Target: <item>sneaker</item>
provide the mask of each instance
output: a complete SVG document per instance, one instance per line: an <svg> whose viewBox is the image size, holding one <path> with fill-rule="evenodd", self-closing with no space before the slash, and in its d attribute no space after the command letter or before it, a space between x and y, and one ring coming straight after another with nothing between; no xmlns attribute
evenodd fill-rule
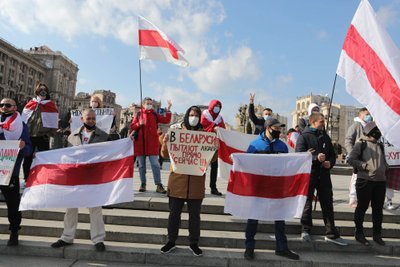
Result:
<svg viewBox="0 0 400 267"><path fill-rule="evenodd" d="M373 238L374 241L378 244L382 246L385 246L385 243L380 235L374 235Z"/></svg>
<svg viewBox="0 0 400 267"><path fill-rule="evenodd" d="M254 260L254 249L252 248L246 248L245 252L244 253L244 258L247 260Z"/></svg>
<svg viewBox="0 0 400 267"><path fill-rule="evenodd" d="M370 244L370 243L365 237L363 233L356 233L355 235L355 239L362 244L366 246L369 246Z"/></svg>
<svg viewBox="0 0 400 267"><path fill-rule="evenodd" d="M391 203L393 202L387 202L386 204L385 202L384 209L389 210L394 210L397 208Z"/></svg>
<svg viewBox="0 0 400 267"><path fill-rule="evenodd" d="M202 250L199 248L197 244L194 244L190 245L190 250L192 251L193 255L198 256L202 256Z"/></svg>
<svg viewBox="0 0 400 267"><path fill-rule="evenodd" d="M60 239L56 242L51 244L51 247L56 248L60 248L66 246L72 245L72 243L68 243Z"/></svg>
<svg viewBox="0 0 400 267"><path fill-rule="evenodd" d="M146 184L144 183L142 183L139 189L139 192L145 192L146 190Z"/></svg>
<svg viewBox="0 0 400 267"><path fill-rule="evenodd" d="M299 260L299 255L288 249L287 250L281 251L276 251L275 254L279 256L285 257L286 258L294 260Z"/></svg>
<svg viewBox="0 0 400 267"><path fill-rule="evenodd" d="M165 194L167 192L164 188L162 184L158 184L157 187L156 192L158 193Z"/></svg>
<svg viewBox="0 0 400 267"><path fill-rule="evenodd" d="M343 246L347 246L348 245L347 241L340 237L334 238L325 237L325 241L333 243L339 245Z"/></svg>
<svg viewBox="0 0 400 267"><path fill-rule="evenodd" d="M171 242L169 242L161 248L161 253L166 254L171 252L172 251L176 248L175 243Z"/></svg>
<svg viewBox="0 0 400 267"><path fill-rule="evenodd" d="M9 241L8 239L7 246L18 246L19 242L18 239L18 231L12 231L10 234Z"/></svg>
<svg viewBox="0 0 400 267"><path fill-rule="evenodd" d="M97 243L93 246L95 246L95 250L99 252L101 252L105 251L105 246L103 242L98 242L100 243Z"/></svg>
<svg viewBox="0 0 400 267"><path fill-rule="evenodd" d="M216 188L212 188L211 190L211 194L219 196L222 196L222 193L217 190L219 189Z"/></svg>
<svg viewBox="0 0 400 267"><path fill-rule="evenodd" d="M301 238L303 242L307 242L308 243L312 242L312 239L310 234L306 232L302 232L301 234Z"/></svg>

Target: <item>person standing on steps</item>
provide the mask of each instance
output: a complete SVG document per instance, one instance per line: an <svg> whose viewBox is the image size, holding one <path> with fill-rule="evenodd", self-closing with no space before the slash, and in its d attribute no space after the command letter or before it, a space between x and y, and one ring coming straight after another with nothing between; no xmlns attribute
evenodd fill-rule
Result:
<svg viewBox="0 0 400 267"><path fill-rule="evenodd" d="M146 192L146 175L145 164L146 156L148 157L150 162L155 184L157 185L156 192L164 194L167 193L161 181L161 175L159 161L158 162L160 144L159 140L159 136L157 132L158 127L158 123L166 124L170 123L172 115L170 110L172 103L169 99L166 109L165 116L158 114L153 108L153 100L149 97L145 97L142 102L142 108L134 118L130 127L131 131L135 132L133 136L135 136L134 147L134 154L139 164L139 172L141 181L140 192Z"/></svg>
<svg viewBox="0 0 400 267"><path fill-rule="evenodd" d="M205 131L210 132L215 132L217 127L225 128L225 124L220 112L222 108L222 103L218 100L215 99L210 101L208 108L202 112L201 120L201 124ZM211 194L216 195L221 197L222 193L218 191L216 185L218 169L218 160L211 163L210 182ZM215 152L218 153L218 151Z"/></svg>
<svg viewBox="0 0 400 267"><path fill-rule="evenodd" d="M9 185L1 185L0 188L3 195L6 201L9 225L9 230L11 231L7 246L17 246L19 242L19 235L18 233L20 229L21 219L21 212L19 211L20 197L20 188L19 175L23 157L32 153L32 147L29 135L29 131L27 125L22 120L20 115L17 111L17 106L15 100L8 98L3 98L0 103L0 140L19 140L19 152L14 166Z"/></svg>

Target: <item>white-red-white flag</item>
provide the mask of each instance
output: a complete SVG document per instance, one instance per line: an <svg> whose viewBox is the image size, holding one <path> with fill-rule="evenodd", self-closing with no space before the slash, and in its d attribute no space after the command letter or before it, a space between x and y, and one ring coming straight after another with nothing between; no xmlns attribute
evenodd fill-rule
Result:
<svg viewBox="0 0 400 267"><path fill-rule="evenodd" d="M21 201L20 206L20 210L31 210L53 208L72 208L95 207L125 202L133 201L133 168L134 164L133 151L133 142L128 138L120 140L91 144L41 152L36 153Z"/></svg>
<svg viewBox="0 0 400 267"><path fill-rule="evenodd" d="M188 61L183 57L184 51L179 45L157 27L149 21L142 17L138 15L139 35L139 45L140 59L148 59L155 60L164 61L178 65L184 67L188 67L189 65Z"/></svg>
<svg viewBox="0 0 400 267"><path fill-rule="evenodd" d="M226 194L224 212L243 219L252 219L272 221L275 220L289 220L295 218L301 217L307 197L312 161L312 157L310 153L270 154L260 154L232 153L233 165Z"/></svg>
<svg viewBox="0 0 400 267"><path fill-rule="evenodd" d="M43 127L48 128L52 128L57 129L58 127L58 120L59 116L58 111L53 101L51 100L42 100L39 102L37 98L33 98L26 104L22 112L22 120L26 123L27 123L29 119L35 110L36 110L40 107L41 116Z"/></svg>
<svg viewBox="0 0 400 267"><path fill-rule="evenodd" d="M395 146L400 147L400 52L384 28L379 22L373 9L367 0L362 0L355 14L345 39L341 53L337 70L337 74L346 80L346 91L351 95L368 108L376 123L386 139Z"/></svg>
<svg viewBox="0 0 400 267"><path fill-rule="evenodd" d="M230 157L231 153L242 153L246 152L251 142L257 138L257 135L247 134L235 131L230 131L219 127L217 130L217 138L219 139L218 160L218 177L228 179L232 168L232 161ZM294 152L294 148L288 147L289 152Z"/></svg>

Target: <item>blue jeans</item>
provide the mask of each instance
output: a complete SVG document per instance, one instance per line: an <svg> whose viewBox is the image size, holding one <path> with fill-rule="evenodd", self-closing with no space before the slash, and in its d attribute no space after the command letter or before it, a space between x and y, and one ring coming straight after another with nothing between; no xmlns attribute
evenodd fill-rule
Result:
<svg viewBox="0 0 400 267"><path fill-rule="evenodd" d="M281 220L279 221L275 221L275 229L276 247L276 251L284 251L288 249L287 238L285 232L285 221ZM258 220L248 219L246 229L246 239L245 244L246 248L250 248L254 249L255 247L255 240L254 238L257 232Z"/></svg>
<svg viewBox="0 0 400 267"><path fill-rule="evenodd" d="M154 181L156 185L161 184L161 180L160 167L158 160L158 155L153 155L149 156L138 156L136 157L139 163L139 171L141 182L142 184L146 184L146 178L145 161L146 157L148 157L150 162L152 171L153 173Z"/></svg>

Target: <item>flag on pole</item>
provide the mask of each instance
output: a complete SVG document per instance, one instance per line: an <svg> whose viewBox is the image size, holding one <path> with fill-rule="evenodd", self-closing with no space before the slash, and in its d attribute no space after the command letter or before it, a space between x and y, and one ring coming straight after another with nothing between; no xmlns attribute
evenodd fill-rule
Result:
<svg viewBox="0 0 400 267"><path fill-rule="evenodd" d="M376 122L384 137L395 146L400 147L400 90L399 86L400 82L400 52L384 28L379 22L373 9L367 0L362 0L356 12L352 21L343 45L337 69L337 74L346 80L346 91L361 103L366 106Z"/></svg>
<svg viewBox="0 0 400 267"><path fill-rule="evenodd" d="M218 160L218 177L228 179L232 168L232 161L230 157L231 153L242 153L246 152L251 142L257 138L257 135L247 134L235 131L230 131L219 127L217 130L217 138L219 139ZM294 152L294 149L288 146L289 152ZM283 141L287 144L283 139Z"/></svg>
<svg viewBox="0 0 400 267"><path fill-rule="evenodd" d="M312 160L311 153L269 154L260 154L232 153L233 164L226 195L224 212L243 219L272 220L289 220L295 218L301 217L307 197L309 184Z"/></svg>
<svg viewBox="0 0 400 267"><path fill-rule="evenodd" d="M148 59L155 60L164 61L178 65L184 67L188 67L189 65L188 61L183 57L184 51L181 47L168 36L157 27L149 21L139 15L138 19L139 23L139 43L140 59Z"/></svg>
<svg viewBox="0 0 400 267"><path fill-rule="evenodd" d="M25 189L20 204L20 210L31 210L53 208L71 208L94 207L119 203L133 201L133 168L134 164L133 153L133 141L129 138L119 140L65 148L36 153Z"/></svg>

